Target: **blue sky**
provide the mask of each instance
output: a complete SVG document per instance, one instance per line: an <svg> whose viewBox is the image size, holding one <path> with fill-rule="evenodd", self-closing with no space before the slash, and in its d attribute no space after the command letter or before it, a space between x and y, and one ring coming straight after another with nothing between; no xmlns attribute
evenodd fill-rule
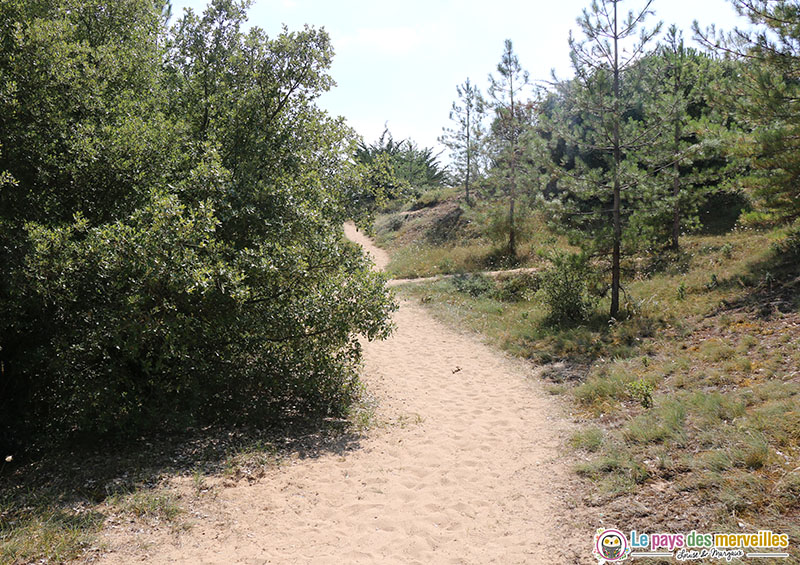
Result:
<svg viewBox="0 0 800 565"><path fill-rule="evenodd" d="M502 53L504 39L511 38L522 65L535 80L549 80L551 68L562 78L571 76L567 43L569 31L578 29L575 20L591 0L408 0L388 2L383 0L256 0L249 12L249 24L261 27L271 35L277 35L284 23L292 30L307 24L325 28L331 36L336 53L331 72L338 86L320 99L319 104L333 114L342 115L369 143L378 137L386 121L396 139L411 138L424 146L437 146L437 138L448 123L449 109L456 96L455 87L469 77L485 92L488 74L494 71ZM704 27L713 23L726 30L743 23L727 0L655 0L653 7L656 13L649 22L664 21L664 29L673 22L683 29L688 40L692 37L691 24L695 19ZM206 0L173 0L173 14L180 14L185 6L201 13ZM626 10L642 6L642 0L628 0L620 5Z"/></svg>

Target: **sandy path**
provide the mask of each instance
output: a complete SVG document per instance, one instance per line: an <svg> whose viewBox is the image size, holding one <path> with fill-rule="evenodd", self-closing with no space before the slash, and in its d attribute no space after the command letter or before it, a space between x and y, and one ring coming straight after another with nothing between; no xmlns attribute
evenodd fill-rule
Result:
<svg viewBox="0 0 800 565"><path fill-rule="evenodd" d="M378 563L435 564L588 563L591 535L570 507L570 474L559 452L569 428L555 399L546 395L536 380L529 378L531 369L488 348L472 336L464 335L442 325L417 305L404 301L395 316L398 331L386 342L365 344L365 381L380 403L378 419L386 424L371 430L356 449L299 460L278 467L259 482L218 489L217 497L198 512L190 530L178 533L163 529L108 539L117 550L102 557L103 563L314 563L327 564ZM348 236L366 246L380 267L386 265L386 255L350 226Z"/></svg>
<svg viewBox="0 0 800 565"><path fill-rule="evenodd" d="M387 266L389 262L389 255L383 250L374 245L370 239L355 227L353 223L349 222L344 225L344 232L346 237L350 240L359 244L375 263L375 267L379 270L384 270Z"/></svg>

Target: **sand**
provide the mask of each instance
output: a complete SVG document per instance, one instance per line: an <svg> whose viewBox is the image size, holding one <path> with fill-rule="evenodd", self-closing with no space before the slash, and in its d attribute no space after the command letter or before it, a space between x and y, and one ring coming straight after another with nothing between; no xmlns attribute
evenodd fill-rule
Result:
<svg viewBox="0 0 800 565"><path fill-rule="evenodd" d="M216 496L194 507L188 530L165 527L108 530L105 539L111 550L98 560L110 564L140 562L153 563L220 564L308 563L331 564L370 563L436 564L589 563L592 531L573 502L578 497L563 447L571 427L560 401L546 393L530 365L513 360L481 343L476 336L459 333L433 319L421 306L405 300L395 315L396 333L385 342L365 343L364 382L378 402L376 422L353 447L310 458L298 458L275 468L260 480L215 488ZM346 234L365 247L379 268L387 265L387 255L349 225Z"/></svg>

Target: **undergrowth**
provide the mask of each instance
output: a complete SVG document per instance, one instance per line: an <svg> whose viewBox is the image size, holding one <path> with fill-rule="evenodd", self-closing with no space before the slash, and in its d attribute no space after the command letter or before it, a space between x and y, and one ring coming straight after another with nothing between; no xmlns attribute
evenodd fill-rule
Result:
<svg viewBox="0 0 800 565"><path fill-rule="evenodd" d="M626 284L627 314L612 322L598 312L607 311L607 298L600 301L590 315L574 315L565 323L553 323L542 289L541 278L513 284L526 288L511 300L499 290L501 284L491 279L470 276L405 287L406 296L422 300L439 318L482 334L490 343L539 364L549 364L544 373L558 393L569 395L584 423L569 441L582 461L575 471L589 482L587 504L601 506L603 513L625 527L663 530L722 529L754 531L765 528L789 534L793 541L800 538L800 346L799 237L782 230L763 232L742 230L722 236L692 236L684 238L682 252L632 261L638 275ZM793 558L800 557L795 543Z"/></svg>
<svg viewBox="0 0 800 565"><path fill-rule="evenodd" d="M491 219L505 209L494 201L477 201L469 207L451 191L438 190L422 196L406 210L386 213L379 216L375 224L376 243L390 251L391 259L387 271L392 278L414 278L451 274L540 266L546 263L538 253L541 247L556 245L567 248L566 239L555 236L545 228L538 214L530 214L519 220L518 230L525 235L525 240L519 247L515 256L508 256L505 240L499 239L492 229Z"/></svg>

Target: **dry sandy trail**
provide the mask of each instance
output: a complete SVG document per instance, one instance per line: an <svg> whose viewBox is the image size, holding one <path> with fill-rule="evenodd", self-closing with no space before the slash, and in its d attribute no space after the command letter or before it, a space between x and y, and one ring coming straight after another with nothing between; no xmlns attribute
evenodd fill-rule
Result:
<svg viewBox="0 0 800 565"><path fill-rule="evenodd" d="M190 530L177 533L166 528L107 538L114 551L100 558L102 563L299 563L508 564L591 563L589 556L592 533L570 501L577 496L571 486L567 462L559 452L570 429L559 402L545 393L529 367L489 348L473 336L461 334L437 322L421 307L406 301L395 315L396 333L386 342L365 343L365 383L379 401L378 419L387 424L370 430L355 449L292 461L273 470L258 482L219 488L217 497L198 512ZM386 265L386 255L350 226L346 234L366 247L380 267Z"/></svg>

